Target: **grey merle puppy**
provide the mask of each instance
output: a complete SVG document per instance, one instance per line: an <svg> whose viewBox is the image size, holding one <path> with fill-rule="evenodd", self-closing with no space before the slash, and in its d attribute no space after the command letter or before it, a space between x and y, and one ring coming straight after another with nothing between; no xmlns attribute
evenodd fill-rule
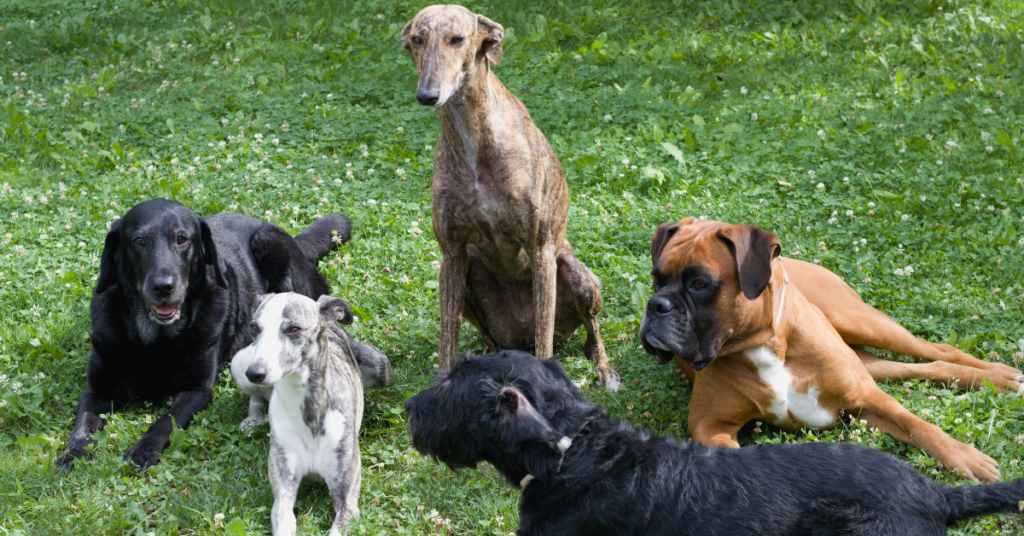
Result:
<svg viewBox="0 0 1024 536"><path fill-rule="evenodd" d="M361 482L361 470L358 437L363 411L363 387L360 369L352 348L352 339L338 323L351 323L352 315L348 304L342 299L325 295L316 301L295 292L261 296L251 326L255 339L250 364L244 374L248 381L257 386L274 386L269 405L270 433L269 474L274 500L271 515L274 536L295 535L297 527L293 509L299 484L306 476L324 480L328 486L336 513L330 536L338 536L343 532L348 521L359 517L358 498ZM390 378L390 363L386 375Z"/></svg>

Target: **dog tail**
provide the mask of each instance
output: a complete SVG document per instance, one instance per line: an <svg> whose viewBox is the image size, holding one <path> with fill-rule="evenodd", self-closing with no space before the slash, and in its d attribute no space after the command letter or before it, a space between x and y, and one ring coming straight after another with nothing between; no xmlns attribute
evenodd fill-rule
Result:
<svg viewBox="0 0 1024 536"><path fill-rule="evenodd" d="M346 215L338 213L330 213L315 221L311 225L294 237L298 243L303 253L314 265L336 246L348 241L351 235L351 223Z"/></svg>
<svg viewBox="0 0 1024 536"><path fill-rule="evenodd" d="M957 521L982 515L1006 512L1019 510L1024 503L1024 477L1010 482L979 485L968 485L945 489L945 497L948 507L947 525Z"/></svg>

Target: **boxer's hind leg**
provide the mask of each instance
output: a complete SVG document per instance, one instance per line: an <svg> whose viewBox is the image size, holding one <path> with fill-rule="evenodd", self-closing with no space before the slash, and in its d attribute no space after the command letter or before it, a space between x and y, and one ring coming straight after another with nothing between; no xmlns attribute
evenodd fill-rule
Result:
<svg viewBox="0 0 1024 536"><path fill-rule="evenodd" d="M917 446L948 470L962 473L965 478L974 481L996 482L1000 480L1000 475L997 462L974 447L960 442L950 437L937 426L922 420L910 412L892 397L875 386L871 386L865 393L857 398L848 408L855 416L860 409L859 418L904 442Z"/></svg>
<svg viewBox="0 0 1024 536"><path fill-rule="evenodd" d="M981 390L986 380L990 381L1003 392L1020 391L1022 383L1016 381L1008 380L1001 375L991 371L940 361L925 363L905 363L880 359L860 347L852 347L875 381L896 381L916 379L922 379L953 387L968 387Z"/></svg>
<svg viewBox="0 0 1024 536"><path fill-rule="evenodd" d="M569 324L575 330L577 325L582 324L587 333L584 349L586 355L594 364L600 382L607 388L616 392L621 380L608 361L597 318L602 306L602 300L600 290L600 280L581 262L573 254L567 242L557 256L557 283L559 307L571 309L571 311L560 311L558 324ZM569 313L575 318L562 320ZM568 336L572 332L563 334Z"/></svg>

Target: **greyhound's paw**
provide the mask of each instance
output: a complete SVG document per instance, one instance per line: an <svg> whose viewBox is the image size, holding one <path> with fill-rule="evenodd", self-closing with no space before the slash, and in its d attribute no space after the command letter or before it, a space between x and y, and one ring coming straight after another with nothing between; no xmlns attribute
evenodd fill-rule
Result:
<svg viewBox="0 0 1024 536"><path fill-rule="evenodd" d="M266 422L263 416L250 416L245 419L240 423L239 428L242 431L251 433L252 430Z"/></svg>
<svg viewBox="0 0 1024 536"><path fill-rule="evenodd" d="M126 451L123 456L123 460L130 461L138 468L140 472L145 472L148 467L155 465L159 462L160 452L157 451L145 445L140 441L135 444Z"/></svg>
<svg viewBox="0 0 1024 536"><path fill-rule="evenodd" d="M621 382L620 376L614 370L610 369L607 371L598 371L599 380L604 387L613 392L617 392Z"/></svg>
<svg viewBox="0 0 1024 536"><path fill-rule="evenodd" d="M938 461L944 467L949 470L960 473L963 477L975 482L981 481L986 483L999 482L1001 478L998 464L995 460L969 445L958 443L954 448L944 453Z"/></svg>

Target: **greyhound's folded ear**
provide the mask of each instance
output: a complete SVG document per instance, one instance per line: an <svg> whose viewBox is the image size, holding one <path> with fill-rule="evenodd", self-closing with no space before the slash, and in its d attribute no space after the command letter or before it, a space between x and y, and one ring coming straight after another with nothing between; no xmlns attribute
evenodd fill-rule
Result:
<svg viewBox="0 0 1024 536"><path fill-rule="evenodd" d="M118 272L121 259L121 233L122 219L119 219L114 222L105 238L105 242L100 261L100 271L94 292L99 294L118 282Z"/></svg>
<svg viewBox="0 0 1024 536"><path fill-rule="evenodd" d="M226 289L228 286L223 274L224 268L220 259L219 259L210 229L204 218L199 217L199 222L202 246L203 261L208 265L213 265L217 284L221 287Z"/></svg>
<svg viewBox="0 0 1024 536"><path fill-rule="evenodd" d="M404 50L411 51L411 46L409 40L409 33L413 22L411 19L404 27L401 32L400 37L401 41L401 45Z"/></svg>
<svg viewBox="0 0 1024 536"><path fill-rule="evenodd" d="M503 26L482 15L476 15L478 24L478 30L485 34L481 44L480 53L485 54L487 58L492 65L498 65L501 59L504 34Z"/></svg>
<svg viewBox="0 0 1024 536"><path fill-rule="evenodd" d="M781 242L777 236L758 227L747 225L732 225L718 231L718 236L729 245L735 258L741 290L747 299L753 300L760 296L769 283L771 276L771 262L781 254Z"/></svg>
<svg viewBox="0 0 1024 536"><path fill-rule="evenodd" d="M343 299L327 295L323 295L318 298L317 303L320 310L321 318L328 322L338 322L345 325L351 325L354 319L349 304Z"/></svg>

